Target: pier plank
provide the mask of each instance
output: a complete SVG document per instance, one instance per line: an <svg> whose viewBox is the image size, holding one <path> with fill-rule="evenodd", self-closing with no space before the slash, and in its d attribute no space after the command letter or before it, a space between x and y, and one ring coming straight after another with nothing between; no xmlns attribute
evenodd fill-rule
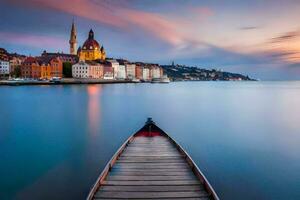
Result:
<svg viewBox="0 0 300 200"><path fill-rule="evenodd" d="M142 170L144 171L119 171L115 173L115 171L113 171L112 170L111 175L130 176L158 176L156 175L163 176L181 176L188 175L192 176L194 175L190 170L182 171L148 171Z"/></svg>
<svg viewBox="0 0 300 200"><path fill-rule="evenodd" d="M167 180L171 181L186 180L197 180L195 176L186 175L172 176L162 176L158 175L148 176L137 176L115 175L111 175L107 177L107 180L120 181L162 181Z"/></svg>
<svg viewBox="0 0 300 200"><path fill-rule="evenodd" d="M95 196L95 197L106 198L112 198L129 199L148 198L158 199L165 198L183 198L181 197L187 198L191 198L208 197L209 195L204 191L198 191L178 192L126 192L112 191L114 192L108 191L98 191Z"/></svg>
<svg viewBox="0 0 300 200"><path fill-rule="evenodd" d="M211 200L211 198L210 197L206 197L192 198L186 197L188 198L175 198L175 200ZM102 198L94 197L94 199L109 200L120 200L120 198ZM155 198L137 198L139 199L134 199L137 200L151 200ZM174 198L161 198L159 199L168 200L174 200Z"/></svg>
<svg viewBox="0 0 300 200"><path fill-rule="evenodd" d="M104 181L103 185L129 185L133 186L146 185L162 185L160 186L167 185L201 185L200 181L196 180L188 180L172 181L167 180L161 181L106 181L108 180Z"/></svg>
<svg viewBox="0 0 300 200"><path fill-rule="evenodd" d="M100 191L117 191L136 192L161 192L180 191L199 191L204 190L204 188L198 185L193 185L185 186L177 185L159 186L147 186L149 185L143 186L115 186L103 185L105 186L101 187Z"/></svg>
<svg viewBox="0 0 300 200"><path fill-rule="evenodd" d="M192 171L190 166L174 144L167 137L158 136L153 137L136 137L128 143L128 144L122 152L116 159L114 164L110 169L105 179L101 181L101 185L94 194L93 199L149 199L164 199L164 200L177 198L175 200L203 200L210 199L210 197L204 186Z"/></svg>

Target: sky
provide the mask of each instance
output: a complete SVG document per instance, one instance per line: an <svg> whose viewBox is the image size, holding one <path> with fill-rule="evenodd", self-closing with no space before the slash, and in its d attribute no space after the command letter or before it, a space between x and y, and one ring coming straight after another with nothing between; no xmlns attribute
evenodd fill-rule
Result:
<svg viewBox="0 0 300 200"><path fill-rule="evenodd" d="M300 0L229 0L225 1L209 0L0 0L0 46L11 52L16 52L27 55L40 55L44 49L49 52L69 52L69 43L71 25L73 18L76 25L78 37L78 45L82 45L86 38L91 27L94 31L96 40L104 46L109 57L128 59L132 61L141 61L165 64L175 63L233 72L242 73L261 80L300 80Z"/></svg>

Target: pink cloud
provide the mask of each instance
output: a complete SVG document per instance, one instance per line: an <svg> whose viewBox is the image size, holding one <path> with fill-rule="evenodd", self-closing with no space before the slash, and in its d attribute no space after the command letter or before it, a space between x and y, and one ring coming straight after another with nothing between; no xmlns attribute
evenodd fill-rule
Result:
<svg viewBox="0 0 300 200"><path fill-rule="evenodd" d="M123 10L121 15L125 16L128 22L145 30L146 32L151 33L155 36L173 45L178 45L182 42L183 38L182 34L178 32L178 24L165 18L164 16L154 13L132 10Z"/></svg>
<svg viewBox="0 0 300 200"><path fill-rule="evenodd" d="M63 38L52 36L46 36L27 34L20 33L6 32L0 32L0 40L9 43L13 44L29 46L33 47L46 48L64 48L66 42L67 41Z"/></svg>
<svg viewBox="0 0 300 200"><path fill-rule="evenodd" d="M206 7L193 7L189 9L196 18L196 20L201 21L202 21L214 15L214 13L210 8Z"/></svg>
<svg viewBox="0 0 300 200"><path fill-rule="evenodd" d="M195 35L181 31L193 28L193 23L191 20L184 17L173 16L169 14L161 14L133 9L128 7L124 1L122 5L110 1L74 0L71 1L67 0L27 0L26 2L26 6L38 7L46 9L52 9L71 14L72 15L77 16L96 21L103 24L110 25L110 26L120 28L125 31L130 31L133 27L140 28L165 42L175 46L181 45L186 41L198 40ZM212 15L213 13L208 7L183 7L182 9L186 12L192 12L198 21ZM20 4L25 4L23 0L11 0L15 3Z"/></svg>
<svg viewBox="0 0 300 200"><path fill-rule="evenodd" d="M67 13L72 15L81 17L99 22L105 24L117 27L121 27L125 26L126 22L120 17L116 11L119 7L106 2L107 1L77 0L71 0L73 1L67 0L28 0L25 2L22 0L11 0L14 4L33 7L35 8L50 9L56 10Z"/></svg>

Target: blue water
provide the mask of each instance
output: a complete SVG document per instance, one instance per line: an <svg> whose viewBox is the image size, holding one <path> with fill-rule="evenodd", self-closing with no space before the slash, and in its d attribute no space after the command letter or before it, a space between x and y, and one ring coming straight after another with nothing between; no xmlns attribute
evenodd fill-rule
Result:
<svg viewBox="0 0 300 200"><path fill-rule="evenodd" d="M168 84L124 84L102 85L44 86L0 87L0 199L84 199L88 193L90 188L109 159L128 136L141 127L148 116L153 117L157 124L181 144L193 158L215 189L221 199L300 199L300 82L181 82Z"/></svg>

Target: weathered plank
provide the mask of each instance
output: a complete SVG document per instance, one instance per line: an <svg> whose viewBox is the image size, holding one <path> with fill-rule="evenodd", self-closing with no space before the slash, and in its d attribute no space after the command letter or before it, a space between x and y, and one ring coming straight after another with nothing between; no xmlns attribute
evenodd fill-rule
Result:
<svg viewBox="0 0 300 200"><path fill-rule="evenodd" d="M169 181L186 180L197 180L195 176L186 175L176 176L161 176L157 175L149 176L133 176L115 175L111 175L107 177L108 182L109 181L111 180L114 181L167 181L165 180Z"/></svg>
<svg viewBox="0 0 300 200"><path fill-rule="evenodd" d="M175 199L173 198L186 200L199 199L204 199L208 198L208 194L205 190L204 187L194 174L189 166L177 149L166 137L154 137L150 138L144 137L137 137L130 143L120 156L117 161L112 167L110 173L100 187L94 197L96 199Z"/></svg>
<svg viewBox="0 0 300 200"><path fill-rule="evenodd" d="M146 172L144 171L151 172L159 172L157 173L162 172L189 172L191 171L190 168L184 168L170 169L166 169L162 168L164 169L157 168L149 169L145 170L144 168L113 168L112 167L111 172Z"/></svg>
<svg viewBox="0 0 300 200"><path fill-rule="evenodd" d="M173 181L109 181L105 180L103 184L104 185L129 185L133 186L146 185L200 185L201 183L197 180L191 180Z"/></svg>
<svg viewBox="0 0 300 200"><path fill-rule="evenodd" d="M159 156L157 157L170 156L178 156L178 154L174 153L126 153L126 152L121 156L127 157L125 156L129 157L127 156L131 157L130 156L134 157L133 156L148 157Z"/></svg>
<svg viewBox="0 0 300 200"><path fill-rule="evenodd" d="M108 186L104 185L106 186L101 187L100 191L118 191L137 192L158 192L183 191L198 191L203 190L205 189L201 186L197 185L191 185L185 186L177 185L159 186L147 186L149 185L143 186Z"/></svg>
<svg viewBox="0 0 300 200"><path fill-rule="evenodd" d="M204 197L208 197L208 195L206 192L200 191L177 192L126 192L112 191L114 192L108 191L98 191L95 195L95 197L106 198L117 198L126 199L149 198L159 199L162 198L193 198Z"/></svg>
<svg viewBox="0 0 300 200"><path fill-rule="evenodd" d="M147 161L153 162L170 161L170 162L175 161L180 161L185 162L181 157L177 157L173 158L173 157L168 158L164 157L160 158L154 157L121 157L117 160L120 161L138 161L136 162L142 161L146 162Z"/></svg>
<svg viewBox="0 0 300 200"><path fill-rule="evenodd" d="M116 167L118 166L123 167L130 166L128 167L133 166L148 166L146 167L153 166L161 166L159 167L168 166L188 166L188 164L184 162L182 163L172 163L174 164L166 163L153 163L155 162L151 163L144 163L138 162L140 163L136 162L138 163L126 163L118 162L113 166L117 166Z"/></svg>
<svg viewBox="0 0 300 200"><path fill-rule="evenodd" d="M168 141L148 141L150 142L144 141L146 142L140 141L133 141L133 142L129 144L133 145L137 145L135 144L142 145L155 145L153 146L158 145L166 145L171 146L172 144Z"/></svg>
<svg viewBox="0 0 300 200"><path fill-rule="evenodd" d="M171 145L173 144L167 143L132 143L134 144L129 144L133 147L137 146L142 147L154 147L152 148L157 147L175 147Z"/></svg>
<svg viewBox="0 0 300 200"><path fill-rule="evenodd" d="M207 197L201 197L197 198L175 198L177 200L211 200L211 198ZM95 199L108 200L121 200L118 198L101 198L103 197L99 198L95 197ZM139 199L134 199L137 200L150 200L154 198L137 198ZM174 200L174 198L167 198L163 198L163 200Z"/></svg>
<svg viewBox="0 0 300 200"><path fill-rule="evenodd" d="M170 144L164 144L162 143L158 144L154 144L148 143L150 144L144 144L146 143L141 144L135 143L137 144L130 144L132 148L133 147L145 147L154 148L158 148L162 147L161 148L165 147L170 148L176 148Z"/></svg>
<svg viewBox="0 0 300 200"><path fill-rule="evenodd" d="M142 169L146 170L153 169L165 169L165 171L168 171L170 169L189 169L189 167L187 166L176 166L172 165L168 166L128 166L126 165L122 166L116 165L112 168L121 169Z"/></svg>
<svg viewBox="0 0 300 200"><path fill-rule="evenodd" d="M170 151L162 150L150 151L144 150L146 151L138 151L126 150L122 153L127 154L133 154L131 155L138 154L153 155L159 155L163 154L161 155L168 154L177 154L177 151Z"/></svg>
<svg viewBox="0 0 300 200"><path fill-rule="evenodd" d="M125 151L129 151L140 152L174 152L178 153L178 150L174 149L161 148L149 149L146 147L142 149L125 149Z"/></svg>
<svg viewBox="0 0 300 200"><path fill-rule="evenodd" d="M116 171L112 170L110 174L112 175L129 176L153 176L157 175L162 176L180 176L187 175L194 176L194 175L190 170L175 172L177 171L150 171L146 170L140 171Z"/></svg>
<svg viewBox="0 0 300 200"><path fill-rule="evenodd" d="M118 163L132 163L136 164L141 163L167 163L171 164L178 163L185 163L184 161L180 160L119 160Z"/></svg>
<svg viewBox="0 0 300 200"><path fill-rule="evenodd" d="M132 157L120 156L118 160L180 160L184 161L181 156L168 156L170 157L164 156L165 157L155 156L142 157L134 156Z"/></svg>
<svg viewBox="0 0 300 200"><path fill-rule="evenodd" d="M162 147L152 147L154 146L146 148L144 147L127 147L126 150L130 150L141 151L149 150L147 151L163 150L169 150L167 151L173 150L177 150L176 148L172 147L164 147L166 146Z"/></svg>
<svg viewBox="0 0 300 200"><path fill-rule="evenodd" d="M174 146L165 144L163 145L151 145L153 144L145 145L138 144L134 144L129 147L136 148L175 148Z"/></svg>
<svg viewBox="0 0 300 200"><path fill-rule="evenodd" d="M121 154L120 158L127 158L125 157L129 158L127 157L132 158L182 158L182 156L180 155L170 155L172 156L164 155L151 155L147 156L139 155L127 155Z"/></svg>
<svg viewBox="0 0 300 200"><path fill-rule="evenodd" d="M135 137L135 140L131 141L134 142L162 142L166 141L164 142L169 142L168 138L163 137L159 136L155 136L157 137Z"/></svg>

